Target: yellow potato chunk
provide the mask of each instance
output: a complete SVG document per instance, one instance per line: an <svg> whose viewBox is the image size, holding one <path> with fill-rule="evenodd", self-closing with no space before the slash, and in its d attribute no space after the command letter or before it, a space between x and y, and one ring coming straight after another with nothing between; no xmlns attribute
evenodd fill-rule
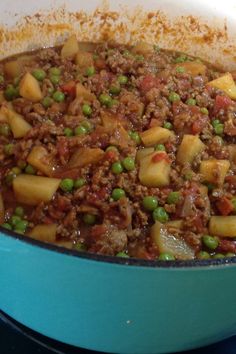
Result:
<svg viewBox="0 0 236 354"><path fill-rule="evenodd" d="M160 127L153 127L141 133L140 132L140 136L145 147L146 146L152 146L159 143L165 143L169 138L174 137L174 133L168 129Z"/></svg>
<svg viewBox="0 0 236 354"><path fill-rule="evenodd" d="M133 53L142 54L144 55L149 53L153 52L153 45L150 44L143 41L139 41L132 49L132 51Z"/></svg>
<svg viewBox="0 0 236 354"><path fill-rule="evenodd" d="M77 83L76 86L76 98L82 97L85 101L91 102L95 100L96 98L96 96L92 93L91 92L91 91L84 87L81 83Z"/></svg>
<svg viewBox="0 0 236 354"><path fill-rule="evenodd" d="M40 224L38 225L37 225L26 235L30 237L40 241L53 243L56 241L56 237L57 225L55 224Z"/></svg>
<svg viewBox="0 0 236 354"><path fill-rule="evenodd" d="M164 225L157 221L156 221L154 225L151 228L151 237L153 241L156 245L157 246L160 253L167 253L171 254L177 259L185 260L186 259L194 259L195 253L194 255L194 250L186 243L184 239L177 237L176 236L171 234Z"/></svg>
<svg viewBox="0 0 236 354"><path fill-rule="evenodd" d="M18 60L11 60L13 61L6 62L4 65L4 72L8 77L13 79L14 78L20 75L22 70L22 62L21 62Z"/></svg>
<svg viewBox="0 0 236 354"><path fill-rule="evenodd" d="M68 167L72 168L81 167L91 164L95 164L99 162L102 158L104 154L104 152L102 149L96 148L88 148L84 147L86 148L80 148L73 153L75 154L72 155L70 160L68 164Z"/></svg>
<svg viewBox="0 0 236 354"><path fill-rule="evenodd" d="M16 177L13 182L13 188L16 199L18 202L23 203L30 205L36 205L41 202L45 202L46 203L50 201L53 197L58 188L61 181L60 179L45 177L31 175L21 174Z"/></svg>
<svg viewBox="0 0 236 354"><path fill-rule="evenodd" d="M176 64L175 67L183 67L185 70L185 72L193 76L193 77L196 76L201 75L205 75L206 71L206 66L202 63L201 63L194 61L187 61L185 62Z"/></svg>
<svg viewBox="0 0 236 354"><path fill-rule="evenodd" d="M22 97L27 99L33 102L37 102L41 100L43 97L43 96L39 83L33 75L32 76L29 72L24 75L20 82L19 89L20 94Z"/></svg>
<svg viewBox="0 0 236 354"><path fill-rule="evenodd" d="M169 185L170 178L169 177L171 168L167 153L162 151L158 151L150 154L141 159L140 163L139 174L139 179L142 184L149 187L159 187Z"/></svg>
<svg viewBox="0 0 236 354"><path fill-rule="evenodd" d="M40 171L44 174L48 176L52 176L54 170L54 166L52 162L48 158L48 153L46 149L42 146L34 146L27 158L27 162Z"/></svg>
<svg viewBox="0 0 236 354"><path fill-rule="evenodd" d="M66 42L64 44L61 51L61 57L64 58L73 57L78 53L79 49L79 45L77 40L76 35L72 35L72 36L68 38Z"/></svg>
<svg viewBox="0 0 236 354"><path fill-rule="evenodd" d="M20 138L24 137L27 133L32 127L21 115L10 109L7 109L7 113L8 121L9 124L14 137L16 138Z"/></svg>
<svg viewBox="0 0 236 354"><path fill-rule="evenodd" d="M211 235L214 235L224 237L236 237L236 216L232 215L234 216L213 216L210 218L209 227L209 231Z"/></svg>
<svg viewBox="0 0 236 354"><path fill-rule="evenodd" d="M196 156L202 152L204 150L205 146L198 136L197 135L193 135L186 134L183 138L181 143L178 149L177 156L177 162L181 163L182 164L189 163L191 164Z"/></svg>
<svg viewBox="0 0 236 354"><path fill-rule="evenodd" d="M230 73L227 73L222 76L212 81L208 82L208 85L221 90L225 92L230 98L235 99L236 99L236 85L232 76Z"/></svg>
<svg viewBox="0 0 236 354"><path fill-rule="evenodd" d="M201 162L200 167L200 172L202 176L202 180L205 182L214 183L212 184L222 185L224 182L225 177L230 167L230 163L228 160L224 160L210 159L211 160L206 160Z"/></svg>
<svg viewBox="0 0 236 354"><path fill-rule="evenodd" d="M136 160L139 164L140 162L145 156L149 155L154 152L154 148L150 147L151 148L144 148L137 151L136 158Z"/></svg>

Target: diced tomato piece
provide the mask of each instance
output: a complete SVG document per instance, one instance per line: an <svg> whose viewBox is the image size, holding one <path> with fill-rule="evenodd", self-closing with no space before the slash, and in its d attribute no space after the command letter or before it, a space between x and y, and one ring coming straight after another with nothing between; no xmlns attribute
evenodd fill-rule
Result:
<svg viewBox="0 0 236 354"><path fill-rule="evenodd" d="M115 161L117 157L117 152L115 151L107 151L105 155L104 154L105 159L111 162Z"/></svg>
<svg viewBox="0 0 236 354"><path fill-rule="evenodd" d="M61 88L62 92L69 95L73 97L75 97L76 93L76 85L75 81L72 80L62 85Z"/></svg>
<svg viewBox="0 0 236 354"><path fill-rule="evenodd" d="M207 124L207 120L208 120L207 116L199 116L194 122L192 125L191 129L193 134L199 134Z"/></svg>
<svg viewBox="0 0 236 354"><path fill-rule="evenodd" d="M219 110L224 109L225 109L230 106L233 102L229 97L225 96L217 95L215 99L214 108L214 113L217 113Z"/></svg>
<svg viewBox="0 0 236 354"><path fill-rule="evenodd" d="M219 244L217 250L220 252L229 252L236 253L236 243L235 241L220 239Z"/></svg>
<svg viewBox="0 0 236 354"><path fill-rule="evenodd" d="M157 163L164 160L168 163L170 163L170 160L168 156L165 152L160 152L156 154L152 157L152 162Z"/></svg>
<svg viewBox="0 0 236 354"><path fill-rule="evenodd" d="M222 197L219 201L216 202L217 209L220 211L221 215L222 215L226 216L230 214L234 209L232 202L227 198L226 197Z"/></svg>
<svg viewBox="0 0 236 354"><path fill-rule="evenodd" d="M150 74L149 74L145 76L140 83L140 88L141 90L144 94L151 90L152 88L157 87L160 83L160 79L159 79L154 76Z"/></svg>

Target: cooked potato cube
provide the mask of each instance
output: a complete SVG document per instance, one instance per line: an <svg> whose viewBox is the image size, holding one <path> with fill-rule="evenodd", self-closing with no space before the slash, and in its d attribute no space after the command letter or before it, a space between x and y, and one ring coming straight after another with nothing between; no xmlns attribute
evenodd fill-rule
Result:
<svg viewBox="0 0 236 354"><path fill-rule="evenodd" d="M14 137L16 138L20 138L24 137L27 133L32 127L21 115L12 110L8 108L7 111L8 122L12 131Z"/></svg>
<svg viewBox="0 0 236 354"><path fill-rule="evenodd" d="M24 203L30 205L36 205L41 202L45 202L46 203L50 201L53 197L58 188L61 181L60 179L45 177L30 175L21 174L16 177L13 182L13 188L17 202Z"/></svg>
<svg viewBox="0 0 236 354"><path fill-rule="evenodd" d="M139 175L140 182L144 185L150 187L159 187L169 185L170 166L170 162L168 156L165 152L161 151L162 152L154 152L142 158L140 162Z"/></svg>
<svg viewBox="0 0 236 354"><path fill-rule="evenodd" d="M193 76L204 75L205 75L206 71L206 66L202 63L201 63L194 61L187 61L185 62L176 64L175 67L180 67L180 66L184 68L186 73L187 73Z"/></svg>
<svg viewBox="0 0 236 354"><path fill-rule="evenodd" d="M221 90L225 92L230 98L235 99L236 99L236 85L232 76L230 73L227 73L212 81L208 82L208 85Z"/></svg>
<svg viewBox="0 0 236 354"><path fill-rule="evenodd" d="M183 139L178 149L177 156L177 161L182 164L189 163L191 164L196 156L202 152L204 150L205 146L198 136L196 135L191 135L185 134L187 135L184 135Z"/></svg>
<svg viewBox="0 0 236 354"><path fill-rule="evenodd" d="M144 55L149 53L153 52L153 45L150 44L143 41L139 41L132 49L132 51L133 53L142 54Z"/></svg>
<svg viewBox="0 0 236 354"><path fill-rule="evenodd" d="M74 245L72 241L68 241L60 240L56 242L56 245L60 247L69 248L67 249L72 249Z"/></svg>
<svg viewBox="0 0 236 354"><path fill-rule="evenodd" d="M90 67L94 65L93 57L92 53L87 52L79 51L76 56L75 61L75 62L82 71L86 70L89 66Z"/></svg>
<svg viewBox="0 0 236 354"><path fill-rule="evenodd" d="M20 94L22 97L27 99L33 102L37 102L41 100L43 97L43 96L39 83L34 76L32 76L29 72L24 75L20 82L19 89Z"/></svg>
<svg viewBox="0 0 236 354"><path fill-rule="evenodd" d="M5 215L5 211L3 197L1 192L0 195L0 224L4 223Z"/></svg>
<svg viewBox="0 0 236 354"><path fill-rule="evenodd" d="M68 38L66 42L64 44L61 51L61 57L64 58L73 57L78 53L79 49L79 45L77 39L75 35L72 35L72 36Z"/></svg>
<svg viewBox="0 0 236 354"><path fill-rule="evenodd" d="M13 78L17 77L21 74L22 68L23 66L21 61L17 60L11 60L13 61L6 62L4 65L4 72L8 77L13 79Z"/></svg>
<svg viewBox="0 0 236 354"><path fill-rule="evenodd" d="M44 174L48 176L52 176L53 175L54 167L55 167L52 161L48 159L48 153L46 149L44 147L40 146L34 146L27 158L27 162L40 171Z"/></svg>
<svg viewBox="0 0 236 354"><path fill-rule="evenodd" d="M95 164L99 162L103 156L104 155L104 151L102 149L96 148L79 148L79 149L75 151L70 160L68 164L68 167L73 168L78 167L82 167L91 164Z"/></svg>
<svg viewBox="0 0 236 354"><path fill-rule="evenodd" d="M209 227L209 231L211 235L214 235L224 237L236 237L236 216L213 216L210 218Z"/></svg>
<svg viewBox="0 0 236 354"><path fill-rule="evenodd" d="M37 225L26 235L30 237L40 241L53 243L56 241L56 237L57 225L55 224L40 224L38 225Z"/></svg>
<svg viewBox="0 0 236 354"><path fill-rule="evenodd" d="M137 162L140 163L140 162L145 156L149 155L154 152L154 148L150 147L151 148L144 148L137 151L136 158Z"/></svg>
<svg viewBox="0 0 236 354"><path fill-rule="evenodd" d="M140 136L145 147L146 146L152 146L159 143L165 143L169 138L174 137L174 133L171 131L165 128L159 127L153 127L141 133L140 132Z"/></svg>
<svg viewBox="0 0 236 354"><path fill-rule="evenodd" d="M96 98L96 96L92 93L91 92L91 91L84 87L81 83L77 83L76 86L76 96L77 98L81 97L86 101L91 102L95 100Z"/></svg>
<svg viewBox="0 0 236 354"><path fill-rule="evenodd" d="M224 182L225 177L230 167L230 162L227 160L222 160L212 159L210 160L206 160L201 162L200 167L200 172L202 175L202 180L205 182L214 183L212 184L222 185Z"/></svg>
<svg viewBox="0 0 236 354"><path fill-rule="evenodd" d="M178 238L170 233L164 225L157 221L151 228L151 237L153 241L156 245L157 246L160 253L167 253L171 254L177 259L182 259L180 260L189 259L194 259L195 253L194 255L194 251L182 238Z"/></svg>

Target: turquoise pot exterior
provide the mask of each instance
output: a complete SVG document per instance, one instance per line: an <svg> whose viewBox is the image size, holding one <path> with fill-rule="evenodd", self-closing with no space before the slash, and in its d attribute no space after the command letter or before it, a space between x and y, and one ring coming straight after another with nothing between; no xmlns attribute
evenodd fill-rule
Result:
<svg viewBox="0 0 236 354"><path fill-rule="evenodd" d="M28 241L0 233L0 308L21 323L47 336L66 343L94 350L117 353L165 353L184 350L210 344L236 333L236 264L232 262L227 263L221 260L216 260L214 265L203 265L175 267L175 263L171 263L167 266L161 266L159 262L156 267L144 262L140 265L135 263L125 264L126 260L121 260L122 264L116 263L110 259L106 262L100 257L93 259L89 256L77 256L63 249L55 250L53 246L46 246L34 241Z"/></svg>

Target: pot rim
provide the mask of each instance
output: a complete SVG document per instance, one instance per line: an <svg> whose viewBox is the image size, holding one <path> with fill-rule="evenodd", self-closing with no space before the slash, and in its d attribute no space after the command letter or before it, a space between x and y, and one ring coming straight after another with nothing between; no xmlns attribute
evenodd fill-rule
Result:
<svg viewBox="0 0 236 354"><path fill-rule="evenodd" d="M191 269L199 267L208 267L215 268L221 266L236 265L236 256L232 257L217 259L191 260L177 260L171 261L149 260L133 258L124 258L120 257L103 255L81 251L74 250L41 241L22 235L18 234L13 231L5 229L0 226L0 234L23 242L24 243L58 253L78 258L99 262L109 263L119 265L134 266L138 266L152 268L168 268L175 269L184 268Z"/></svg>

